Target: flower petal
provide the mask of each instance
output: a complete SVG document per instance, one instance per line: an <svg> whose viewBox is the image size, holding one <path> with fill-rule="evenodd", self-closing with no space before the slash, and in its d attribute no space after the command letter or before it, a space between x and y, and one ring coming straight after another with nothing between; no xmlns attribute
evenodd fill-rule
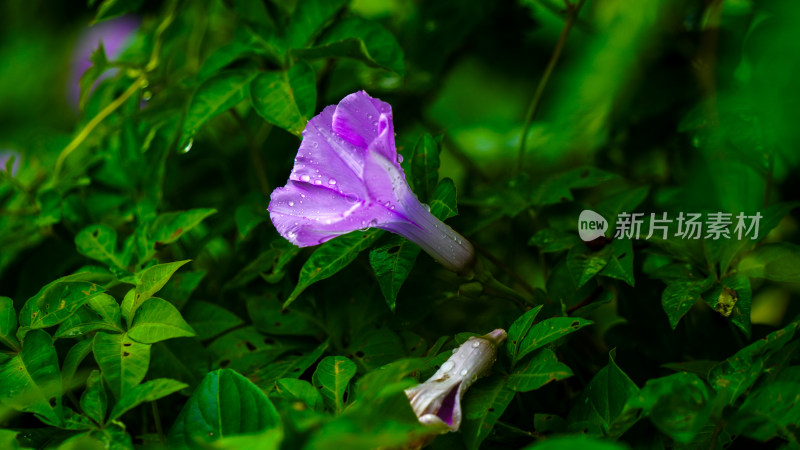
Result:
<svg viewBox="0 0 800 450"><path fill-rule="evenodd" d="M334 134L331 125L336 107L330 106L309 121L303 133L303 139L299 148L290 180L323 186L362 198L366 198L366 191L362 182L363 164L365 151L352 145Z"/></svg>
<svg viewBox="0 0 800 450"><path fill-rule="evenodd" d="M335 133L354 146L365 149L380 135L379 122L381 115L386 116L390 124L392 120L391 105L371 97L365 91L359 91L344 98L337 106L333 118L332 127Z"/></svg>
<svg viewBox="0 0 800 450"><path fill-rule="evenodd" d="M380 222L394 220L394 216L385 208L375 204L369 200L352 194L348 194L325 187L303 182L290 181L286 186L273 191L268 209L273 223L279 233L294 244L303 247L320 244L334 237L356 230L375 226Z"/></svg>

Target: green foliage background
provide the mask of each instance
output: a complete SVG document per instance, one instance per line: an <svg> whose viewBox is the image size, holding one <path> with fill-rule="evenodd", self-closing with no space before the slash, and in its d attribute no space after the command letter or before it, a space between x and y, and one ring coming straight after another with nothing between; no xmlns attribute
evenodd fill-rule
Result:
<svg viewBox="0 0 800 450"><path fill-rule="evenodd" d="M800 439L800 414L798 190L800 4L782 0L430 1L317 0L89 1L88 7L67 1L3 1L0 35L0 156L12 155L0 176L0 448L130 448L134 446L188 448L413 448L433 438L415 417L402 390L428 377L467 337L500 328L510 331L491 374L469 388L461 431L435 437L429 448L446 449L777 448L796 448ZM475 244L484 274L470 279L446 272L414 244L379 230L358 231L310 249L296 249L275 233L266 211L270 191L287 179L306 122L323 108L360 89L391 103L406 176L419 198ZM620 212L762 213L759 240L601 239L585 245L577 236L577 215L588 208L614 221ZM80 82L81 104L72 108L66 100L68 70L75 40L87 27L127 13L142 20L124 53L110 60L101 47ZM101 73L112 74L90 90Z"/></svg>

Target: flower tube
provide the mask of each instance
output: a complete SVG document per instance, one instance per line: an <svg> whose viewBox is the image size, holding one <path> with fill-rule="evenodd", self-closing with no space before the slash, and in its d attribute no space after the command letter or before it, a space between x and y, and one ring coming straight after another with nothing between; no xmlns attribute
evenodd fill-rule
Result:
<svg viewBox="0 0 800 450"><path fill-rule="evenodd" d="M448 269L459 273L468 271L474 262L474 249L467 240L430 213L429 209L422 205L410 189L398 160L390 105L361 91L346 96L337 106L329 106L307 123L287 186L273 190L268 210L273 223L282 236L299 247L313 246L358 229L379 228L401 235L415 243Z"/></svg>
<svg viewBox="0 0 800 450"><path fill-rule="evenodd" d="M462 418L461 401L468 388L480 377L486 374L496 360L497 346L506 339L507 333L501 329L497 329L481 337L471 337L455 351L453 355L440 367L438 371L425 382L405 391L408 397L412 407L420 422L427 425L440 426L447 431L455 431L459 429Z"/></svg>

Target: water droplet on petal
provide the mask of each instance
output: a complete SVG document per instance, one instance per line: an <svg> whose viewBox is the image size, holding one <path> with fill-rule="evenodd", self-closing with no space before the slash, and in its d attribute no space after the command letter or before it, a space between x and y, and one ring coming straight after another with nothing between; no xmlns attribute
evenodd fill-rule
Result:
<svg viewBox="0 0 800 450"><path fill-rule="evenodd" d="M478 340L474 340L476 341L472 343L472 347L474 348L478 348L480 346L480 342Z"/></svg>
<svg viewBox="0 0 800 450"><path fill-rule="evenodd" d="M447 361L442 365L440 370L445 373L450 371L451 370L455 367L455 364L451 361Z"/></svg>
<svg viewBox="0 0 800 450"><path fill-rule="evenodd" d="M429 213L431 211L431 207L427 204L423 204L423 205Z"/></svg>
<svg viewBox="0 0 800 450"><path fill-rule="evenodd" d="M402 163L403 161L403 157L402 155L398 153L397 156L397 161L398 163Z"/></svg>
<svg viewBox="0 0 800 450"><path fill-rule="evenodd" d="M320 180L315 180L314 183L316 185L321 185L322 183L322 181Z"/></svg>
<svg viewBox="0 0 800 450"><path fill-rule="evenodd" d="M463 376L467 375L468 371L467 369L463 369L460 373L461 376Z"/></svg>
<svg viewBox="0 0 800 450"><path fill-rule="evenodd" d="M311 178L307 175L302 175L301 177L301 181L306 182L308 182L310 179Z"/></svg>
<svg viewBox="0 0 800 450"><path fill-rule="evenodd" d="M338 182L334 179L332 178L328 180L328 184L330 185L334 185Z"/></svg>
<svg viewBox="0 0 800 450"><path fill-rule="evenodd" d="M294 202L293 201L289 201L288 204L291 208L292 207L294 206Z"/></svg>
<svg viewBox="0 0 800 450"><path fill-rule="evenodd" d="M372 219L370 222L370 227L376 227L378 223L377 219Z"/></svg>

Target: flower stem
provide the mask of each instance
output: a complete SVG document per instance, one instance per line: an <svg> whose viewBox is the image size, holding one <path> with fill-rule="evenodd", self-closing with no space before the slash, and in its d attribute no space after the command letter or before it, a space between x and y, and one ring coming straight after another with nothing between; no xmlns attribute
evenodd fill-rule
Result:
<svg viewBox="0 0 800 450"><path fill-rule="evenodd" d="M567 17L558 40L544 73L539 83L526 115L520 138L518 150L518 158L516 172L518 174L523 170L525 146L529 128L538 111L544 91L562 52L570 32L576 20L578 13L586 0L580 0L575 4L565 1L567 9Z"/></svg>

